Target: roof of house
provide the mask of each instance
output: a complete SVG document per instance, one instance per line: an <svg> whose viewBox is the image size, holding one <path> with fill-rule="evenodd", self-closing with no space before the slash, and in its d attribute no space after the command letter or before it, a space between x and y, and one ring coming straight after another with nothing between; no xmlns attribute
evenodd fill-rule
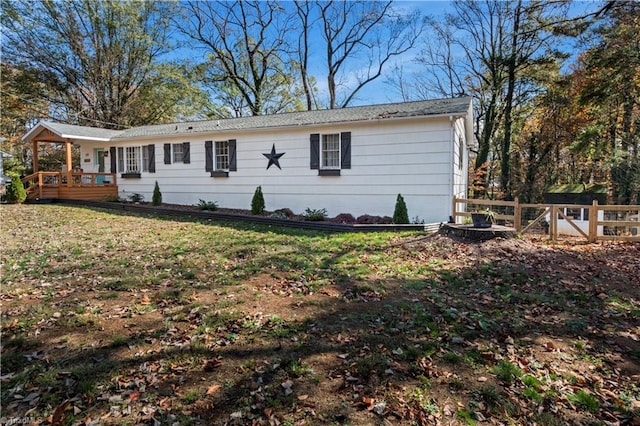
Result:
<svg viewBox="0 0 640 426"><path fill-rule="evenodd" d="M557 184L549 187L546 192L550 194L569 194L592 193L600 193L607 194L607 186L603 184Z"/></svg>
<svg viewBox="0 0 640 426"><path fill-rule="evenodd" d="M109 141L123 132L122 130L111 130L107 129L73 125L46 121L41 121L21 138L25 141L30 140L31 136L34 136L41 131L43 127L47 129L62 138L75 139L95 140L98 141Z"/></svg>
<svg viewBox="0 0 640 426"><path fill-rule="evenodd" d="M166 124L142 126L121 130L112 130L48 122L38 123L64 138L98 140L128 139L141 137L160 136L239 130L245 130L303 126L312 125L380 120L388 120L398 118L450 115L463 115L468 113L471 100L471 97L431 100L352 107L337 109L306 111L267 115ZM34 128L24 136L22 140L28 140L35 132Z"/></svg>

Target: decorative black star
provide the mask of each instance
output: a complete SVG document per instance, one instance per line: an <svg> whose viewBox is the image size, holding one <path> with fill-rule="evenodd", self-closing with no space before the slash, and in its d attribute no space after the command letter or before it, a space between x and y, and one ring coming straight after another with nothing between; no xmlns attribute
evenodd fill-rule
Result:
<svg viewBox="0 0 640 426"><path fill-rule="evenodd" d="M275 144L273 144L272 149L270 153L263 153L263 154L269 161L267 167L268 170L271 166L271 165L275 165L280 169L282 168L281 167L279 163L279 159L286 153L276 153Z"/></svg>

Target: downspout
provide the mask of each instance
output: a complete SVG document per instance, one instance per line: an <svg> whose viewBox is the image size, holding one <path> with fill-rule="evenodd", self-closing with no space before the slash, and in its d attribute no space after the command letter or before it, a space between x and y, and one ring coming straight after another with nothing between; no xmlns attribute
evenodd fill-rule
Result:
<svg viewBox="0 0 640 426"><path fill-rule="evenodd" d="M454 216L453 205L453 199L456 195L454 191L455 191L455 175L454 177L455 169L455 146L454 117L450 115L449 117L450 125L450 163L449 161L451 167L449 176L450 182L450 199L448 203L451 209L449 217L455 220Z"/></svg>

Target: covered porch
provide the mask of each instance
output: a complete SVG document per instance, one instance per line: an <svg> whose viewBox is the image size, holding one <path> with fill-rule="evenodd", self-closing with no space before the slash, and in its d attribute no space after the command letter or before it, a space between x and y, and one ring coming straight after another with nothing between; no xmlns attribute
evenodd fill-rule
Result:
<svg viewBox="0 0 640 426"><path fill-rule="evenodd" d="M33 201L47 199L102 200L118 196L118 190L116 174L104 172L104 168L97 172L83 172L79 164L74 167L72 149L74 139L88 139L88 135L76 134L65 134L64 130L66 126L58 123L40 123L22 138L32 143L33 173L23 178L22 181L25 186L27 194L27 200ZM39 145L42 143L59 144L64 145L66 163L61 171L39 171ZM91 135L91 139L96 139L95 135Z"/></svg>

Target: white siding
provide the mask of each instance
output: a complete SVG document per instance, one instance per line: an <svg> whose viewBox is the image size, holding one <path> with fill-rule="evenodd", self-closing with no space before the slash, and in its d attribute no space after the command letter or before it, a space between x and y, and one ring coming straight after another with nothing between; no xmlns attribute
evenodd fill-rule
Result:
<svg viewBox="0 0 640 426"><path fill-rule="evenodd" d="M140 179L124 179L119 176L117 181L122 198L134 193L142 194L150 202L155 181L157 180L165 203L197 204L199 200L216 201L221 207L249 209L256 186L261 185L268 211L287 207L297 213L302 213L306 208L317 209L326 208L330 217L342 213L350 213L357 217L363 214L392 216L397 195L402 194L406 202L410 218L416 217L428 223L446 221L451 213L451 190L462 196L466 191L466 159L461 171L458 167L458 151L455 145L458 135L465 141L464 119L455 119L452 124L448 117L434 118L421 117L403 120L339 125L209 134L194 134L190 137L163 138L112 142L81 142L81 159L89 152L92 163L83 163L84 171L98 171L93 161L93 148L101 147L108 151L111 146L140 146L155 143L156 173L143 172ZM351 132L351 168L341 170L341 176L318 176L318 170L311 169L309 139L311 133L335 133ZM213 178L205 169L205 140L237 140L237 171L229 171L229 177ZM163 143L190 142L190 163L164 164ZM277 153L285 153L279 160L282 171L275 166L266 170L268 160L261 154L269 153L274 143ZM104 159L106 172L110 171L110 157Z"/></svg>

